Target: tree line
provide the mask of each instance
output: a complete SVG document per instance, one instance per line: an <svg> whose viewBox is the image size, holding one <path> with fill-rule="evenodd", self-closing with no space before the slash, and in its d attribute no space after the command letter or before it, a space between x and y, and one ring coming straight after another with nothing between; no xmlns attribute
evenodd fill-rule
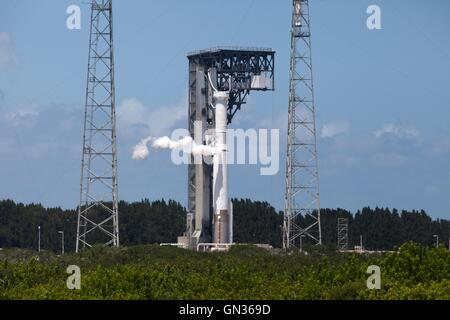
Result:
<svg viewBox="0 0 450 320"><path fill-rule="evenodd" d="M348 236L349 248L359 244L361 235L364 247L371 250L392 250L404 243L410 241L429 246L435 244L437 235L441 244L447 245L450 234L450 221L442 219L433 219L422 210L400 211L394 209L365 207L354 214L344 209L321 209L322 240L324 245L335 246L337 241L337 218L348 218ZM28 249L36 249L38 240L38 225L41 229L41 249L57 252L61 251L61 235L57 231L64 231L66 251L74 251L76 235L77 210L66 210L59 208L46 208L39 204L28 204L16 203L11 200L0 201L0 248L14 247ZM179 202L162 200L154 201L145 199L138 202L119 201L119 228L121 244L126 246L177 241L177 236L182 235L185 229L186 210ZM233 199L234 227L234 241L240 243L268 243L275 247L282 247L282 239L283 211L278 211L267 202L255 201L248 199Z"/></svg>

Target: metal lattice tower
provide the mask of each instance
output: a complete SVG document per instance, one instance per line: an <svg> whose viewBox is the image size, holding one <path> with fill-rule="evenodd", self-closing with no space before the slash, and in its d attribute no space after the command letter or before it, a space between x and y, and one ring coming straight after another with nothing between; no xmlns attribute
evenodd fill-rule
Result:
<svg viewBox="0 0 450 320"><path fill-rule="evenodd" d="M320 206L319 185L318 165L316 139L316 131L311 52L310 16L308 0L293 0L293 8L291 38L290 81L289 96L286 173L285 213L283 231L283 248L297 247L302 235L306 236L305 240L314 244L321 244Z"/></svg>
<svg viewBox="0 0 450 320"><path fill-rule="evenodd" d="M338 218L337 231L337 246L338 250L347 250L348 248L348 218Z"/></svg>
<svg viewBox="0 0 450 320"><path fill-rule="evenodd" d="M91 7L91 18L88 69L86 95L80 192L80 201L78 216L76 252L86 247L90 247L95 243L101 243L108 245L119 246L118 211L117 180L116 122L115 104L114 67L113 42L113 23L112 0L92 0Z"/></svg>

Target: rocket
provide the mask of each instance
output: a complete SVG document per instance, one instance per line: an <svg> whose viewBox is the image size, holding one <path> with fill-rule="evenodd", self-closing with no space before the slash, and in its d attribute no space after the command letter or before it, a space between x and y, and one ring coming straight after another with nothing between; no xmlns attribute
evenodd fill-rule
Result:
<svg viewBox="0 0 450 320"><path fill-rule="evenodd" d="M215 107L215 146L217 150L213 157L213 208L214 212L213 221L213 242L222 244L227 243L232 243L232 206L228 196L227 144L226 138L228 121L227 113L227 109L229 97L229 92L225 91L215 91L213 96Z"/></svg>

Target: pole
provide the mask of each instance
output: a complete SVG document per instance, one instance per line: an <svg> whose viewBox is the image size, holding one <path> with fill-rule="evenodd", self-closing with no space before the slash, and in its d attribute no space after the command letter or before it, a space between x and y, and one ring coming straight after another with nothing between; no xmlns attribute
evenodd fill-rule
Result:
<svg viewBox="0 0 450 320"><path fill-rule="evenodd" d="M62 237L62 249L61 251L63 256L64 254L64 232L62 231L58 231L58 233L60 233Z"/></svg>
<svg viewBox="0 0 450 320"><path fill-rule="evenodd" d="M363 237L361 233L360 238L360 249L362 253L363 250Z"/></svg>
<svg viewBox="0 0 450 320"><path fill-rule="evenodd" d="M300 238L300 252L303 252L302 247L302 240L304 236L305 235L301 235Z"/></svg>
<svg viewBox="0 0 450 320"><path fill-rule="evenodd" d="M40 231L41 227L39 225L38 228L38 252L42 251L41 250L41 243L40 245L41 241L40 236Z"/></svg>

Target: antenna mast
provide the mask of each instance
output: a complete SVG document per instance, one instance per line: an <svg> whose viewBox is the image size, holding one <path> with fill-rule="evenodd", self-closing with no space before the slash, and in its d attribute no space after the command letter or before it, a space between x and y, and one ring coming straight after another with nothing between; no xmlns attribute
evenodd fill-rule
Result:
<svg viewBox="0 0 450 320"><path fill-rule="evenodd" d="M306 236L305 240L315 244L321 244L320 205L318 166L316 136L316 125L313 86L311 50L310 16L308 0L293 0L293 8L291 38L290 81L289 94L288 127L286 169L286 182L285 205L283 232L283 248L297 247L302 235Z"/></svg>
<svg viewBox="0 0 450 320"><path fill-rule="evenodd" d="M117 178L116 120L115 107L114 65L113 44L113 23L112 0L92 0L91 7L90 39L84 125L80 191L80 201L78 213L76 252L97 243L102 243L106 245L119 246L118 211Z"/></svg>

